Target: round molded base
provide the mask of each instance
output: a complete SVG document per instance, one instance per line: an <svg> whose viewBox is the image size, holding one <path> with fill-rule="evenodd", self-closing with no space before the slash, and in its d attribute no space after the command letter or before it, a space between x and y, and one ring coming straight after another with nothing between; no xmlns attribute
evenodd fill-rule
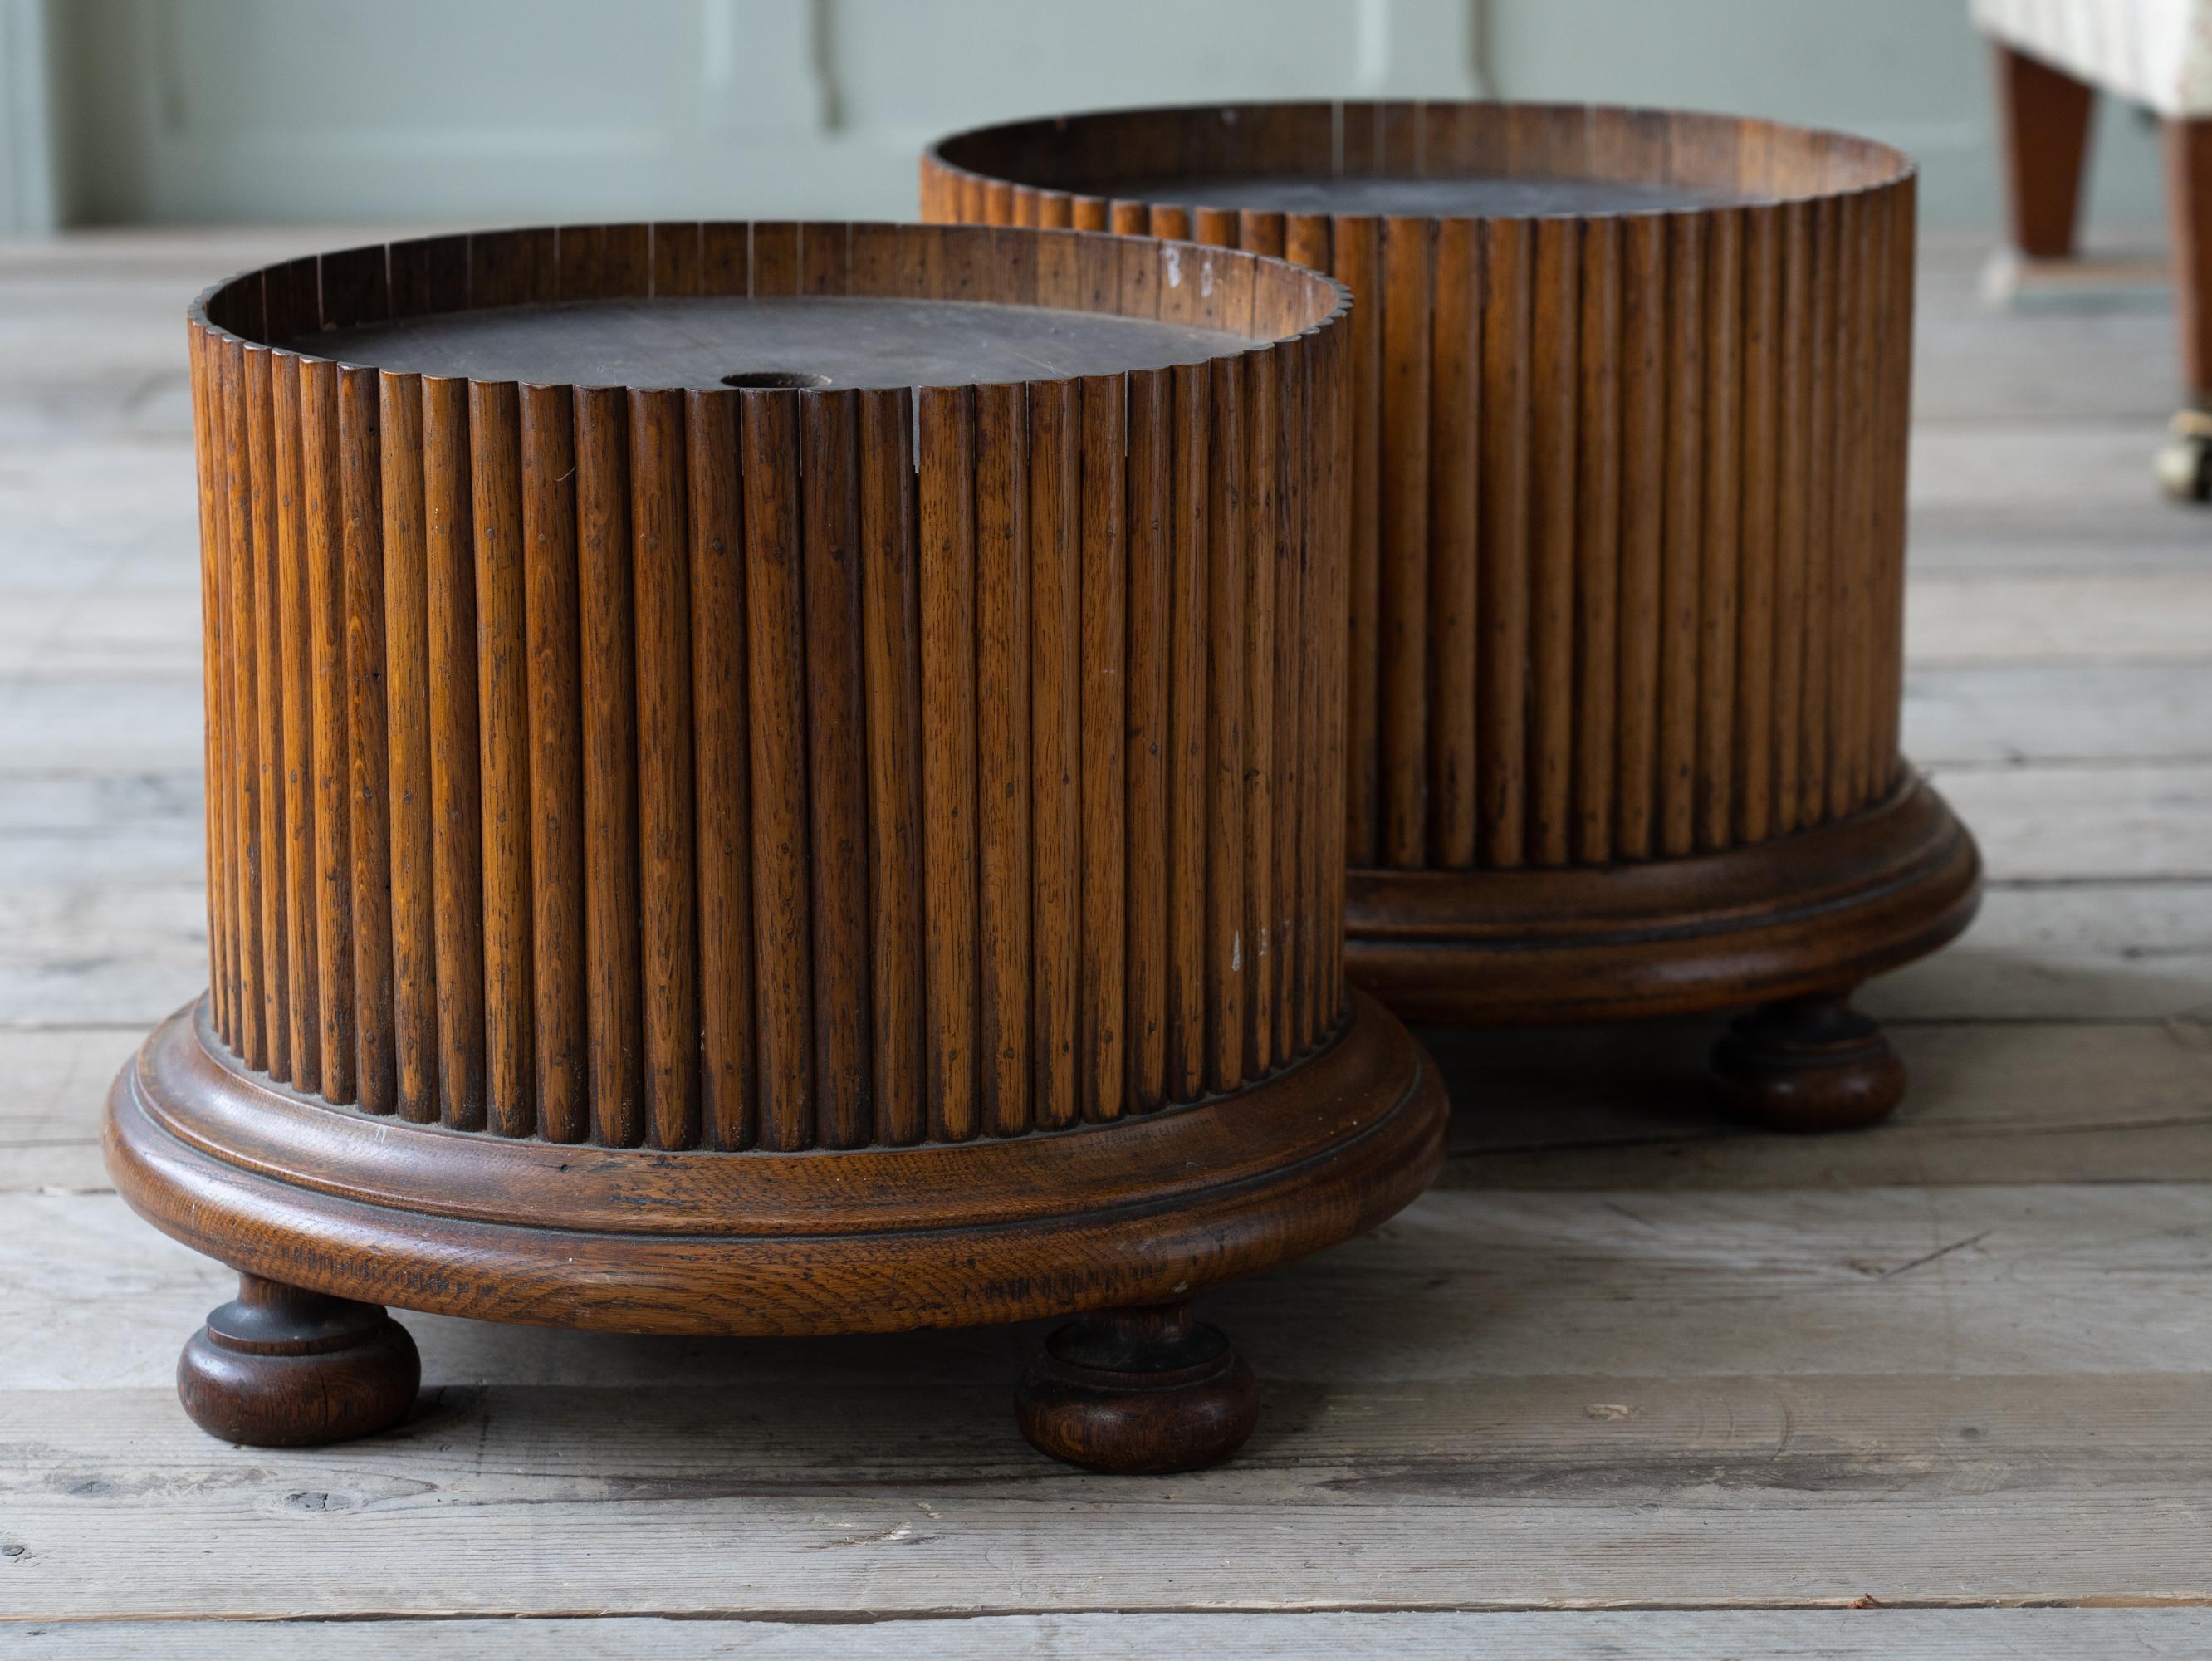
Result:
<svg viewBox="0 0 2212 1661"><path fill-rule="evenodd" d="M1304 1255L1369 1229L1414 1198L1442 1163L1446 1104L1434 1066L1394 1018L1357 993L1344 1025L1323 1050L1261 1083L1193 1105L1061 1132L911 1147L800 1153L679 1153L558 1144L420 1125L332 1106L247 1072L222 1049L199 1010L181 1011L155 1032L111 1091L105 1134L108 1167L126 1202L169 1234L250 1275L361 1302L499 1321L634 1331L768 1335L893 1330L1008 1321L1182 1299L1200 1287Z"/></svg>
<svg viewBox="0 0 2212 1661"><path fill-rule="evenodd" d="M1972 837L1931 787L1911 778L1884 804L1826 825L1725 852L1621 866L1465 872L1354 870L1349 882L1349 970L1354 980L1407 1020L1475 1025L1607 1020L1715 1011L1847 987L1939 948L1964 929L1978 906L1981 865Z"/></svg>
<svg viewBox="0 0 2212 1661"><path fill-rule="evenodd" d="M1050 1334L1017 1394L1017 1417L1024 1436L1039 1451L1070 1463L1115 1474L1167 1474L1199 1469L1228 1457L1248 1439L1257 1422L1260 1395L1252 1370L1217 1328L1195 1322L1188 1303L1088 1314Z"/></svg>
<svg viewBox="0 0 2212 1661"><path fill-rule="evenodd" d="M404 1418L415 1397L420 1380L420 1359L411 1337L379 1306L304 1291L245 1274L238 1299L216 1308L183 1349L177 1372L179 1395L187 1414L200 1427L222 1440L270 1447L318 1445L374 1433Z"/></svg>
<svg viewBox="0 0 2212 1661"><path fill-rule="evenodd" d="M1737 1019L1713 1051L1709 1080L1715 1100L1731 1116L1773 1129L1819 1132L1862 1128L1885 1118L1901 1103L1906 1085L1905 1068L1873 1020L1851 1008L1845 995L1833 994L1782 1001Z"/></svg>

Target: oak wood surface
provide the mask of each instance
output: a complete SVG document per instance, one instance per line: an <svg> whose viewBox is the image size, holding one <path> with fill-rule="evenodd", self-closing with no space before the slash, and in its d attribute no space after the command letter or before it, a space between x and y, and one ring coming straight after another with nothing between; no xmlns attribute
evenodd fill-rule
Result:
<svg viewBox="0 0 2212 1661"><path fill-rule="evenodd" d="M1298 418L1342 301L1326 280L1246 254L972 228L773 224L566 227L362 248L252 272L210 290L198 313L196 406L208 443L208 593L228 597L209 650L231 709L211 740L227 834L210 844L215 1031L270 1077L352 1106L364 1070L377 1113L388 1049L401 1116L454 1129L665 1148L839 1148L1099 1123L1265 1077L1311 1053L1342 1019L1335 991L1294 1011L1286 956L1308 934L1334 964L1333 890L1297 882L1295 831L1328 810L1292 688L1328 689L1327 608L1292 619L1296 564L1334 571L1339 526L1314 520L1304 488L1340 429ZM327 353L374 369L379 424L341 399L335 443L379 459L380 492L353 511L383 542L381 598L364 593L350 720L316 727L308 649L310 566L330 562L327 488L305 496L301 449L329 450ZM1167 527L1204 507L1207 624L1200 684L1209 788L1194 821L1168 824L1155 734L1169 697L1158 643ZM1204 1074L1167 1083L1164 961L1170 829L1201 910ZM346 1065L323 1064L320 932L356 941ZM1209 410L1182 409L1188 462L1178 513L1162 356L1203 358ZM834 347L831 375L708 375L723 349ZM318 767L349 756L364 825L340 827ZM635 385L532 386L597 362L612 352ZM350 850L353 893L315 881L320 846ZM942 380L885 397L876 382L909 372ZM908 1101L919 1013L923 1112ZM394 985L381 1001L386 889ZM911 498L883 473L914 465ZM741 640L742 679L718 662Z"/></svg>
<svg viewBox="0 0 2212 1661"><path fill-rule="evenodd" d="M951 222L984 218L1000 192L1064 191L1118 223L1271 252L1297 246L1356 295L1348 797L1352 973L1411 1016L1523 1020L1838 989L1948 940L1972 901L1940 885L1905 902L1838 909L1822 929L1794 925L1788 837L1880 817L1905 776L1898 726L1915 182L1909 159L1875 143L1748 119L1595 106L1445 102L1249 105L1097 113L980 129L940 140L921 160L924 213ZM1770 905L1684 963L1591 952L1577 936L1607 909L1613 867L1728 855ZM1442 891L1472 897L1531 870L1583 873L1511 940L1437 933L1413 946L1403 926ZM1697 915L1686 873L1680 916Z"/></svg>
<svg viewBox="0 0 2212 1661"><path fill-rule="evenodd" d="M1432 1066L1389 1013L1343 989L1336 884L1297 882L1298 822L1334 815L1341 750L1301 741L1302 685L1316 732L1336 724L1333 607L1293 611L1297 566L1333 591L1346 526L1316 511L1343 425L1300 417L1341 396L1343 289L1277 259L1206 247L1006 228L776 223L581 227L398 241L281 264L216 284L192 307L206 596L226 595L204 673L228 689L208 749L232 833L210 842L209 993L160 1025L111 1089L102 1150L120 1196L155 1226L239 1269L243 1290L186 1345L179 1391L203 1429L261 1446L329 1442L385 1430L414 1399L414 1348L380 1306L628 1332L845 1333L1076 1315L1028 1374L1017 1422L1038 1449L1121 1474L1193 1470L1233 1452L1259 1411L1250 1367L1188 1311L1192 1293L1371 1229L1420 1191L1442 1159L1444 1098ZM1197 356L1208 405L1182 484L1206 504L1204 652L1186 696L1207 708L1203 805L1184 861L1203 872L1201 1070L1167 1089L1163 977L1169 833L1158 743L1166 703L1164 537L1175 513L1162 358ZM383 652L353 641L354 709L317 727L309 614L331 538L326 465L307 493L302 450L377 449ZM351 940L354 906L380 919L391 894L392 1001L375 972L350 977L352 1066L324 1065L321 930ZM1044 480L1044 558L1061 581L1042 621L1058 709L1030 723L1032 472ZM1032 786L1046 807L1044 900L1074 932L1054 984L1033 978ZM342 357L375 374L376 425L319 397ZM380 839L318 776L343 764L392 805ZM716 373L718 353L781 344L817 367ZM919 842L919 875L872 904L871 866ZM1286 954L1310 935L1328 993L1296 1003ZM876 1103L878 1027L911 1075ZM614 354L635 384L563 386ZM391 1051L397 1103L353 1087ZM349 893L318 856L322 842L351 851ZM537 970L548 981L546 1045L535 1043ZM1031 1065L1037 1028L1065 1066ZM1146 615L1131 662L1131 583Z"/></svg>

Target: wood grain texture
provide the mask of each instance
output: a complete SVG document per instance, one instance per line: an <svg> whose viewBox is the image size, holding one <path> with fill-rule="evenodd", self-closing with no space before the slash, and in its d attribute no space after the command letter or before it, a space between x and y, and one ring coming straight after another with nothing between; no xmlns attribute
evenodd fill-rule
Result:
<svg viewBox="0 0 2212 1661"><path fill-rule="evenodd" d="M477 742L482 760L483 951L486 1110L489 1126L507 1135L529 1135L535 1128L533 1094L536 1063L532 929L529 678L521 413L515 388L507 385L471 386L468 390L477 637Z"/></svg>
<svg viewBox="0 0 2212 1661"><path fill-rule="evenodd" d="M234 484L234 501L241 501L251 539L240 544L252 569L252 641L258 695L255 760L259 909L257 921L261 938L263 1026L267 1046L267 1069L272 1077L289 1080L293 1075L289 917L287 788L283 737L287 684L283 650L283 561L277 527L281 484L276 476L272 352L250 344L244 352L240 390L244 409L243 491Z"/></svg>
<svg viewBox="0 0 2212 1661"><path fill-rule="evenodd" d="M1933 1661L1975 1661L1986 1655L1992 1617L1984 1609L1912 1609L1869 1616L1826 1608L1814 1610L1723 1608L1705 1610L1563 1611L1424 1609L1418 1612L1249 1610L1225 1617L1201 1611L973 1615L953 1623L923 1616L897 1628L897 1646L908 1661L994 1661L1067 1649L1105 1661L1141 1661L1201 1635L1221 1661L1339 1657L1355 1661L1415 1653L1481 1653L1495 1661L1547 1661L1562 1652L1638 1654L1657 1661L1693 1661L1732 1649L1784 1661L1877 1661L1905 1650ZM2130 1653L2153 1661L2186 1661L2212 1637L2212 1615L2179 1609L2027 1609L2003 1616L2008 1653L2020 1661L2068 1661L2086 1652ZM746 1645L787 1661L845 1655L849 1637L820 1619L689 1616L674 1640L665 1617L597 1616L592 1638L610 1661L719 1657ZM280 1661L290 1652L283 1624L201 1621L88 1621L44 1629L35 1640L55 1661L174 1661L196 1655L212 1636L235 1661ZM512 1661L537 1655L543 1637L512 1616L419 1619L393 1613L351 1627L344 1653L361 1661Z"/></svg>
<svg viewBox="0 0 2212 1661"><path fill-rule="evenodd" d="M1592 108L1446 104L1413 106L1237 106L1225 122L1212 110L1136 112L980 130L941 141L923 161L927 212L961 217L965 179L1069 192L1078 210L1142 160L1154 163L1152 231L1311 259L1353 289L1352 641L1348 825L1354 867L1455 870L1601 863L1737 847L1866 809L1894 782L1893 640L1889 572L1902 548L1899 392L1909 362L1892 348L1909 314L1909 164L1880 144L1757 122ZM1171 205L1174 176L1351 174L1380 158L1402 174L1583 178L1705 186L1770 205L1618 216L1402 218L1357 204L1333 218ZM1794 442L1745 413L1779 392L1805 400ZM1788 641L1743 650L1744 586ZM1775 366L1777 327L1802 331L1801 362ZM1777 590L1770 574L1784 566L1813 574L1818 586ZM1776 727L1773 709L1794 690L1796 721ZM1778 684L1778 652L1802 679ZM1740 557L1748 523L1758 561Z"/></svg>
<svg viewBox="0 0 2212 1661"><path fill-rule="evenodd" d="M437 1117L437 1042L430 741L428 602L423 535L422 405L419 376L380 374L383 586L391 830L389 869L398 1110L406 1119L425 1123Z"/></svg>
<svg viewBox="0 0 2212 1661"><path fill-rule="evenodd" d="M592 1123L597 1140L611 1146L634 1146L643 1135L636 771L638 760L626 398L619 388L577 388L574 396L580 721L584 873L582 905L586 1054Z"/></svg>
<svg viewBox="0 0 2212 1661"><path fill-rule="evenodd" d="M1747 884L1787 908L1764 855L1783 837L1877 814L1899 789L1905 469L1913 252L1911 162L1880 143L1759 121L1593 106L1443 103L1243 105L1080 115L969 131L934 144L922 161L925 212L958 221L980 188L1065 197L1079 223L1092 202L1144 196L1152 232L1304 259L1346 283L1357 300L1348 345L1345 827L1358 964L1389 934L1394 988L1408 970L1405 929L1468 907L1486 875L1580 872L1548 916L1529 912L1522 950L1571 957L1579 931L1604 922L1611 871L1741 852ZM1437 935L1433 975L1465 984L1420 1008L1480 1015L1488 983L1522 1014L1515 957L1457 953ZM1275 729L1295 730L1288 711L1259 728L1213 733L1255 781L1240 837L1267 840ZM1277 979L1269 963L1240 992L1252 1060L1265 1066ZM1328 215L1225 204L1294 180ZM1750 957L1789 924L1776 911L1723 924ZM1245 426L1227 438L1262 476L1268 435ZM1684 995L1657 966L1646 982L1656 1007ZM1249 610L1260 590L1249 569L1237 575Z"/></svg>
<svg viewBox="0 0 2212 1661"><path fill-rule="evenodd" d="M216 1031L245 1061L325 1099L506 1137L657 1148L793 1151L1010 1137L1154 1110L1269 1076L1312 1055L1344 1016L1333 861L1343 746L1329 742L1346 476L1335 285L1245 252L1014 232L1014 198L975 193L989 228L659 224L447 239L251 275L211 291L193 321L208 630L210 973ZM574 387L358 370L257 343L273 315L295 331L465 301L852 291L1057 304L1222 328L1253 348L1169 371L884 391ZM1431 327L1418 307L1401 352L1425 377ZM1398 252L1426 284L1425 232ZM1279 216L1254 230L1272 248L1289 236Z"/></svg>
<svg viewBox="0 0 2212 1661"><path fill-rule="evenodd" d="M422 378L428 619L427 664L431 697L430 742L435 972L441 1122L453 1129L480 1129L485 1124L483 939L481 727L478 720L477 625L471 505L470 429L467 382L455 377Z"/></svg>

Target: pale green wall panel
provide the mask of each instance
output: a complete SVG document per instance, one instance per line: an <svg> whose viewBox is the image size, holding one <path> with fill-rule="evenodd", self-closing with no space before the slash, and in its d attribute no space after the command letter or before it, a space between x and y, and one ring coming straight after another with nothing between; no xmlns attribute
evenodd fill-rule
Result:
<svg viewBox="0 0 2212 1661"><path fill-rule="evenodd" d="M1503 95L1668 104L1772 117L1858 131L1899 145L1923 162L1922 211L1929 221L1995 224L2001 212L1989 48L1970 27L1966 0L1488 0L1480 50L1491 81ZM2100 100L2087 204L2091 213L2134 223L2154 220L2163 211L2156 131L2130 111Z"/></svg>
<svg viewBox="0 0 2212 1661"><path fill-rule="evenodd" d="M988 119L1112 104L1239 97L1497 95L1680 104L1838 125L1892 140L1923 158L1930 220L1992 223L1997 210L1986 52L1966 25L1964 0L46 0L63 124L64 201L83 221L484 222L611 216L911 214L915 150L935 132ZM2124 110L2101 119L2091 210L2137 223L2156 217L2160 187L2153 137Z"/></svg>

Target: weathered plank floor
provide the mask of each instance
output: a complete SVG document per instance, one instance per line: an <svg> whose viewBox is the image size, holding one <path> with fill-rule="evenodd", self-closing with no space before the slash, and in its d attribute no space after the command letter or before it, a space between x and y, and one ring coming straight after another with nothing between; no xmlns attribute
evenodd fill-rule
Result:
<svg viewBox="0 0 2212 1661"><path fill-rule="evenodd" d="M1455 1156L1438 1189L1377 1235L1213 1299L1267 1382L1264 1429L1229 1469L1161 1482L1094 1479L1030 1455L1006 1405L1024 1330L804 1343L631 1341L414 1318L429 1387L414 1420L373 1443L304 1454L226 1448L187 1425L168 1386L175 1350L228 1277L135 1221L105 1185L95 1131L101 1089L139 1035L203 979L196 558L180 304L210 277L319 237L100 235L0 252L0 1655L641 1656L1334 1654L2205 1655L2212 1646L2212 520L2160 503L2148 465L2172 389L2165 318L1990 318L1972 299L1977 248L1937 243L1926 259L1915 466L1909 745L1980 833L1994 879L1983 920L1960 946L1874 989L1917 1081L1899 1123L1855 1138L1784 1141L1716 1126L1695 1088L1711 1022L1566 1034L1438 1035L1460 1100Z"/></svg>

